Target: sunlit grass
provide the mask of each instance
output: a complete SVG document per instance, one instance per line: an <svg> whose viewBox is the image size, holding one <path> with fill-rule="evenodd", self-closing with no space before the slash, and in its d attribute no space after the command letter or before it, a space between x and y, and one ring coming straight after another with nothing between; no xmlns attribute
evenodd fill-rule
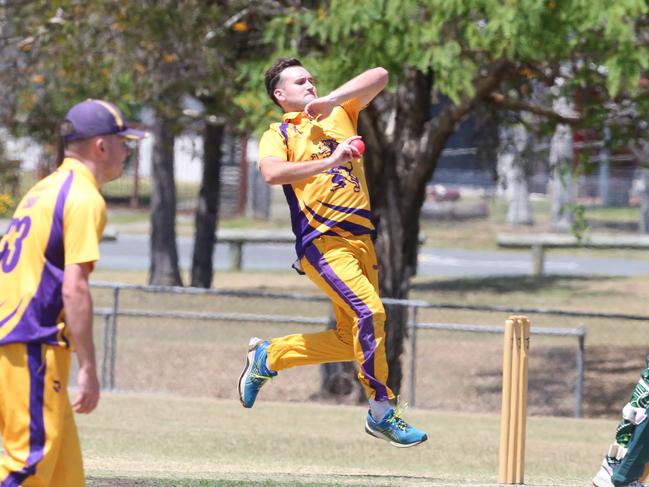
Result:
<svg viewBox="0 0 649 487"><path fill-rule="evenodd" d="M355 485L359 486L496 484L499 419L498 415L432 412L423 410L409 410L407 418L429 433L429 441L415 448L402 450L370 437L363 430L366 409L362 407L277 403L260 401L252 410L243 409L238 402L206 399L184 399L170 396L104 395L98 410L90 416L78 416L87 474L97 478L159 479L160 485L229 485L224 482L246 482L250 485L310 485ZM569 486L584 485L596 470L614 425L613 421L530 418L528 422L525 480L528 484L561 485Z"/></svg>

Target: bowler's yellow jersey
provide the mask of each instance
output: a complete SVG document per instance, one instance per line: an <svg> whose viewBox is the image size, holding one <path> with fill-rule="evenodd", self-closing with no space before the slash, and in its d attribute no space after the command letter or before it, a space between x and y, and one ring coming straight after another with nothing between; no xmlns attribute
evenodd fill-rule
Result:
<svg viewBox="0 0 649 487"><path fill-rule="evenodd" d="M70 338L65 325L62 295L63 274L65 265L80 263L93 263L99 259L99 244L106 222L106 206L93 175L85 165L72 158L66 158L56 171L36 184L21 201L0 243L0 345L11 343L42 343L70 347Z"/></svg>
<svg viewBox="0 0 649 487"><path fill-rule="evenodd" d="M301 258L307 245L320 235L332 235L343 236L373 234L374 228L371 218L369 198L362 160L348 162L298 182L283 186L291 214L292 227L296 237L296 250ZM331 155L339 143L356 134L360 104L357 99L352 99L340 106L336 106L328 117L318 120L309 119L304 112L292 112L284 114L282 123L271 124L260 140L259 160L270 156L294 163L325 158Z"/></svg>

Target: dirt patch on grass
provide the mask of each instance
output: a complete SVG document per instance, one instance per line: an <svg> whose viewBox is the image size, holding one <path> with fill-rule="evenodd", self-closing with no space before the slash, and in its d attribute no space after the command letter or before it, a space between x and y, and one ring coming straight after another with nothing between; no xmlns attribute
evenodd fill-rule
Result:
<svg viewBox="0 0 649 487"><path fill-rule="evenodd" d="M152 486L161 487L166 484L156 483L152 483L151 481L143 480L124 479L116 478L105 478L99 479L87 478L87 487L154 487ZM174 484L168 483L168 487Z"/></svg>

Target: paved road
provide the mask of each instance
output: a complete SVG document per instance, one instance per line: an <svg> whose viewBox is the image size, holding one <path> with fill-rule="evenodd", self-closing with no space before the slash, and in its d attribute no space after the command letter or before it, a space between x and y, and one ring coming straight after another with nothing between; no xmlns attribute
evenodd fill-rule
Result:
<svg viewBox="0 0 649 487"><path fill-rule="evenodd" d="M531 253L527 251L480 251L425 248L419 253L419 275L478 277L492 275L525 275L531 272ZM555 252L546 251L545 268L547 274L564 275L649 275L649 260L641 260L637 258L641 251L629 251L629 259L613 258L579 257L560 255ZM101 246L102 258L97 267L101 269L126 269L149 270L149 241L148 236L120 234L116 242L102 242ZM294 247L287 245L248 245L243 248L243 269L275 270L288 269L294 258ZM190 269L193 246L192 239L187 237L179 237L178 242L181 269ZM225 245L218 245L214 260L216 270L226 270L229 265L229 248Z"/></svg>

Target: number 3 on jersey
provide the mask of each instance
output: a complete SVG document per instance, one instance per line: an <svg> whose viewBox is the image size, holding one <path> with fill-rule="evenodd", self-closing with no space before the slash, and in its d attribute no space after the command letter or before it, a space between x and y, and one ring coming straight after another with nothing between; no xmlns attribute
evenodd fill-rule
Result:
<svg viewBox="0 0 649 487"><path fill-rule="evenodd" d="M23 218L14 218L11 222L7 230L7 234L1 244L0 251L0 267L4 273L9 273L14 269L18 263L21 254L23 241L27 236L31 227L31 220L28 216Z"/></svg>

